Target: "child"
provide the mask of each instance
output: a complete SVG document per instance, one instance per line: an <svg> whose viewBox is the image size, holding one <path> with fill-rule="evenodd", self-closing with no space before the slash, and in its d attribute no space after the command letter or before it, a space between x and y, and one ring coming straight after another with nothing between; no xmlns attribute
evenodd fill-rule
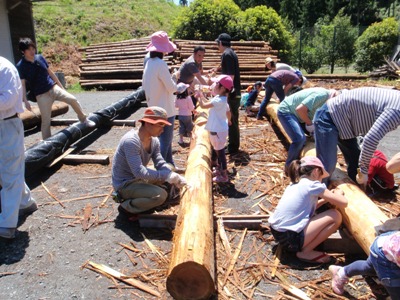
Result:
<svg viewBox="0 0 400 300"><path fill-rule="evenodd" d="M377 275L381 283L385 287L392 299L400 299L400 231L385 232L376 238L370 248L370 253L367 260L362 260L356 261L344 267L332 265L328 268L332 275L332 288L335 293L341 295L344 293L344 285L348 282L348 278L357 275Z"/></svg>
<svg viewBox="0 0 400 300"><path fill-rule="evenodd" d="M227 163L225 153L225 146L227 139L231 116L227 100L228 96L233 90L233 79L228 75L221 75L216 78L214 83L211 87L212 91L215 96L211 101L207 101L199 90L196 95L199 97L199 104L201 108L209 108L209 115L205 129L210 132L210 141L213 148L213 161L216 165L216 157L218 158L219 168L216 166L213 179L214 182L228 182L229 180L227 170Z"/></svg>
<svg viewBox="0 0 400 300"><path fill-rule="evenodd" d="M189 137L189 143L190 145L191 136L194 125L192 119L192 114L195 108L191 97L187 92L188 84L186 84L186 89L181 93L177 95L175 102L175 107L178 108L179 132L179 138L178 145L185 146L183 136Z"/></svg>
<svg viewBox="0 0 400 300"><path fill-rule="evenodd" d="M256 113L255 115L254 110L258 111L259 107L260 106L255 106L256 100L258 95L262 88L262 83L259 81L257 81L254 85L253 89L250 91L248 97L244 106L245 107L247 116L252 117L256 116Z"/></svg>
<svg viewBox="0 0 400 300"><path fill-rule="evenodd" d="M318 157L306 156L299 160L294 160L289 167L288 173L292 182L286 189L273 214L269 219L272 234L277 242L279 242L283 248L291 252L295 252L298 259L310 263L329 263L332 258L325 253L314 250L317 246L328 238L340 225L342 221L342 214L336 209L332 208L318 214L315 214L316 209L327 202L337 207L343 208L347 206L347 200L340 190L333 191L329 191L321 180L329 176Z"/></svg>

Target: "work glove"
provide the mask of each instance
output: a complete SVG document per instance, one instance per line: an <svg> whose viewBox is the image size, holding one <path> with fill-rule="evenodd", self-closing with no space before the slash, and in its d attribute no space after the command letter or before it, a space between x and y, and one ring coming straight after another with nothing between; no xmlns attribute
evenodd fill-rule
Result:
<svg viewBox="0 0 400 300"><path fill-rule="evenodd" d="M365 190L367 185L368 180L368 176L367 174L363 174L359 168L357 171L356 180L359 185Z"/></svg>
<svg viewBox="0 0 400 300"><path fill-rule="evenodd" d="M314 129L314 124L308 125L306 123L305 127L308 132L312 135L314 133L315 127Z"/></svg>
<svg viewBox="0 0 400 300"><path fill-rule="evenodd" d="M182 176L178 174L175 172L170 172L170 173L167 178L166 181L171 184L177 186L175 187L181 188L186 185L187 185L186 179Z"/></svg>

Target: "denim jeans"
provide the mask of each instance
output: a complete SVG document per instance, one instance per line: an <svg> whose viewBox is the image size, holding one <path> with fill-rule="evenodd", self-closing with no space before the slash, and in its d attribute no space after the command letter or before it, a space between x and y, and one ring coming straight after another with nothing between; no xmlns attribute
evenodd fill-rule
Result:
<svg viewBox="0 0 400 300"><path fill-rule="evenodd" d="M229 133L228 144L227 148L229 153L234 153L238 151L240 147L240 140L239 119L239 118L240 96L235 96L235 94L231 94L229 98L228 103L231 113L231 124L229 127Z"/></svg>
<svg viewBox="0 0 400 300"><path fill-rule="evenodd" d="M298 159L300 156L301 151L306 141L306 137L302 128L296 116L290 113L283 113L278 110L277 116L287 134L290 138L292 142L289 147L287 159L285 165L287 169L292 161Z"/></svg>
<svg viewBox="0 0 400 300"><path fill-rule="evenodd" d="M314 135L317 155L323 164L326 171L331 175L335 169L337 161L337 145L341 149L348 167L347 168L348 174L351 179L355 180L357 172L359 156L360 156L360 149L356 138L344 140L339 138L339 133L337 128L332 119L326 103L316 111L313 122L315 127Z"/></svg>
<svg viewBox="0 0 400 300"><path fill-rule="evenodd" d="M173 116L168 118L168 122L172 124L169 126L165 125L163 133L159 136L160 146L160 152L162 156L166 162L171 164L174 165L174 163L172 155L172 143L173 139L174 127L175 116Z"/></svg>
<svg viewBox="0 0 400 300"><path fill-rule="evenodd" d="M276 96L279 98L280 102L284 100L285 96L282 83L281 81L273 77L269 76L266 81L264 87L265 85L265 96L260 106L260 108L257 117L262 117L266 112L266 108L271 98L273 93L275 92Z"/></svg>
<svg viewBox="0 0 400 300"><path fill-rule="evenodd" d="M369 256L380 281L385 287L392 299L400 299L400 268L394 263L389 261L386 257L382 250L377 244L377 238L373 243L370 248L370 254ZM388 232L381 235L384 236L393 234L393 232Z"/></svg>

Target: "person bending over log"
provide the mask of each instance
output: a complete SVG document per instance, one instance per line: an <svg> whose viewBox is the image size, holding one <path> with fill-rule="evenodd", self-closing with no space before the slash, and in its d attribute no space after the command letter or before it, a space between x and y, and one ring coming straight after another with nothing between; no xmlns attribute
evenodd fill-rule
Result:
<svg viewBox="0 0 400 300"><path fill-rule="evenodd" d="M26 85L29 84L30 90L36 98L37 103L41 114L41 126L42 138L46 139L51 136L51 115L53 102L57 100L64 102L71 106L76 113L80 121L90 127L94 127L96 124L92 121L87 119L86 115L83 111L81 106L77 99L71 94L66 91L59 80L49 66L45 58L41 54L36 55L36 46L30 38L22 38L19 42L19 49L23 55L22 59L16 65L22 82L24 102L28 104L26 108L31 111L29 103L26 99Z"/></svg>
<svg viewBox="0 0 400 300"><path fill-rule="evenodd" d="M296 253L297 258L303 262L318 264L331 262L332 257L325 253L314 250L317 246L328 238L333 233L337 230L342 221L342 215L337 209L333 208L328 209L320 213L315 214L316 209L326 203L342 208L346 207L348 203L341 190L329 191L324 183L320 181L329 175L325 170L321 162L318 158L310 156L305 156L300 160L296 160L291 163L288 171L292 184L287 187L274 212L268 221L275 240L287 251Z"/></svg>
<svg viewBox="0 0 400 300"><path fill-rule="evenodd" d="M324 104L329 99L339 94L336 90L329 90L317 87L318 88L310 88L302 90L286 97L280 104L278 108L277 116L287 134L291 138L291 143L288 150L288 156L285 165L286 174L290 164L293 160L298 159L306 141L306 137L303 128L304 124L307 132L312 135L314 131L314 127L312 120L316 110Z"/></svg>
<svg viewBox="0 0 400 300"><path fill-rule="evenodd" d="M267 57L265 60L265 66L266 70L271 70L269 71L273 72L281 70L286 70L294 72L295 72L300 70L296 69L289 65L284 63L278 63L274 61L271 57ZM301 76L303 77L302 86L306 84L306 82L308 82L307 78L305 76Z"/></svg>
<svg viewBox="0 0 400 300"><path fill-rule="evenodd" d="M267 79L264 84L265 92L265 96L260 106L259 111L257 115L257 120L262 120L264 115L266 114L266 108L274 92L279 99L280 102L282 102L290 89L294 86L301 85L303 80L302 76L300 71L293 72L285 70L280 70L282 71L277 71L271 74Z"/></svg>
<svg viewBox="0 0 400 300"><path fill-rule="evenodd" d="M313 122L315 127L315 134L314 132L317 156L322 162L326 170L331 176L335 169L337 161L337 146L339 146L347 164L347 173L351 179L358 182L361 187L365 189L368 181L368 171L371 159L380 141L387 133L396 129L400 124L400 91L373 87L363 87L348 91L344 91L338 96L328 100L321 108L316 111ZM363 142L360 150L357 138L359 136L364 136ZM357 168L361 169L357 175Z"/></svg>
<svg viewBox="0 0 400 300"><path fill-rule="evenodd" d="M180 188L186 185L185 178L170 170L171 166L162 158L160 151L160 143L157 137L163 132L165 126L170 126L166 111L162 108L153 106L146 109L143 116L139 121L141 124L139 130L133 129L126 133L122 138L118 146L113 159L112 174L112 182L115 192L113 196L115 201L120 203L119 211L128 214L135 214L152 209L164 203L168 196L167 191L160 185L167 182ZM155 169L149 168L147 166L151 159Z"/></svg>

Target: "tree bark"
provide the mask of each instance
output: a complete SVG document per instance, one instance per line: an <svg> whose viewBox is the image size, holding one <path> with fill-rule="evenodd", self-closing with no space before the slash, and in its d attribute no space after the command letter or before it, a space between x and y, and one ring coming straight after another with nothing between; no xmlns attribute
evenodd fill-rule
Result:
<svg viewBox="0 0 400 300"><path fill-rule="evenodd" d="M212 177L210 168L211 162L211 146L209 140L209 133L203 128L206 120L204 110L196 119L195 136L192 140L191 151L189 155L185 177L189 185L183 188L181 195L181 203L174 233L171 261L167 279L167 291L176 299L209 299L211 295L215 293L214 247L214 236L212 196Z"/></svg>

